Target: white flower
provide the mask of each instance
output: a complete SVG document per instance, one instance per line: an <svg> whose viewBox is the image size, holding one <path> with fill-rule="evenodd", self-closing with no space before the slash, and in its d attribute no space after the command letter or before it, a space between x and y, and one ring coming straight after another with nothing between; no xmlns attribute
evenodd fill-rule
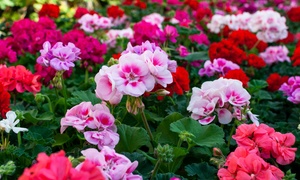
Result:
<svg viewBox="0 0 300 180"><path fill-rule="evenodd" d="M17 134L18 132L23 131L28 131L28 129L27 128L15 127L19 122L20 120L18 119L16 120L17 117L14 111L8 111L6 114L7 119L4 119L0 121L0 127L3 127L8 134L12 129L13 131L13 132Z"/></svg>

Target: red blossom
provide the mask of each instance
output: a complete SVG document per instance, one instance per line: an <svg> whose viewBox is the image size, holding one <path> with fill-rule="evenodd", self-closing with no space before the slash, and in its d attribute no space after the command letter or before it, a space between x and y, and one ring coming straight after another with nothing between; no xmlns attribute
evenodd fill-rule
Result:
<svg viewBox="0 0 300 180"><path fill-rule="evenodd" d="M58 18L59 16L60 10L58 5L54 4L43 4L42 8L41 9L38 13L39 17L47 16L51 18Z"/></svg>
<svg viewBox="0 0 300 180"><path fill-rule="evenodd" d="M136 0L134 4L135 6L140 8L141 9L146 9L147 8L147 4L146 3L141 1L142 0Z"/></svg>
<svg viewBox="0 0 300 180"><path fill-rule="evenodd" d="M277 41L277 43L281 43L286 44L293 43L295 39L294 33L293 35L292 33L288 31L288 36L285 38L281 40Z"/></svg>
<svg viewBox="0 0 300 180"><path fill-rule="evenodd" d="M291 56L292 63L293 61L293 66L299 66L300 64L300 46L298 46L294 51L294 53L292 57Z"/></svg>
<svg viewBox="0 0 300 180"><path fill-rule="evenodd" d="M10 95L5 89L2 83L0 81L0 111L1 109L0 113L2 114L0 114L2 118L6 118L6 114L10 109Z"/></svg>
<svg viewBox="0 0 300 180"><path fill-rule="evenodd" d="M268 45L265 42L261 41L258 40L256 35L247 30L238 30L230 33L228 37L228 40L230 40L236 45L241 48L245 50L249 50L253 48L254 46L259 52L263 52L266 49ZM246 49L243 48L246 46Z"/></svg>
<svg viewBox="0 0 300 180"><path fill-rule="evenodd" d="M242 82L243 83L243 87L248 87L249 78L242 69L233 69L235 70L231 70L226 73L224 77L224 78L231 79L236 79Z"/></svg>
<svg viewBox="0 0 300 180"><path fill-rule="evenodd" d="M124 10L123 10L118 6L113 5L107 8L107 13L108 17L116 18L121 17L124 15Z"/></svg>
<svg viewBox="0 0 300 180"><path fill-rule="evenodd" d="M293 22L300 22L300 6L296 6L298 7L292 7L287 13L288 18Z"/></svg>
<svg viewBox="0 0 300 180"><path fill-rule="evenodd" d="M237 64L242 64L242 61L247 59L246 53L235 45L232 41L224 39L222 41L214 43L213 42L209 48L209 56L211 61L218 58L223 58L231 61Z"/></svg>
<svg viewBox="0 0 300 180"><path fill-rule="evenodd" d="M248 60L248 66L254 67L259 69L265 67L266 65L265 61L260 57L254 54L249 54L248 57L247 62Z"/></svg>
<svg viewBox="0 0 300 180"><path fill-rule="evenodd" d="M184 3L185 4L187 4L191 9L196 10L197 10L197 9L199 6L199 2L196 0L185 0Z"/></svg>
<svg viewBox="0 0 300 180"><path fill-rule="evenodd" d="M287 76L281 76L277 73L273 73L271 74L270 74L268 78L266 80L268 84L268 90L272 92L276 91L280 88L283 83L287 82L289 77Z"/></svg>

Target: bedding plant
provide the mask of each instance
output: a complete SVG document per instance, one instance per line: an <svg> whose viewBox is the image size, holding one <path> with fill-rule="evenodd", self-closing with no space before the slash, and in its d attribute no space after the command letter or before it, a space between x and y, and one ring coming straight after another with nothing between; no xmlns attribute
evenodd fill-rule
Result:
<svg viewBox="0 0 300 180"><path fill-rule="evenodd" d="M109 179L113 180L126 179L246 179L280 179L291 180L299 178L300 156L298 149L300 142L300 42L300 5L296 0L284 1L250 1L233 0L225 1L167 0L83 1L13 1L7 0L1 3L0 46L0 130L1 134L0 149L0 178L26 180L31 179L94 180Z"/></svg>

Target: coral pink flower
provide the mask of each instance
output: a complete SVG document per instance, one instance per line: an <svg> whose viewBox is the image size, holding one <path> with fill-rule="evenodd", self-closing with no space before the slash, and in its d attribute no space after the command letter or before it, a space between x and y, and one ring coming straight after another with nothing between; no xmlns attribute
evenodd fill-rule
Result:
<svg viewBox="0 0 300 180"><path fill-rule="evenodd" d="M295 137L292 133L282 134L278 132L276 132L272 134L271 137L273 139L272 148L272 156L277 159L275 161L282 165L286 165L289 164L295 160L295 153L297 149L298 148L291 148L292 144L293 146L295 142Z"/></svg>
<svg viewBox="0 0 300 180"><path fill-rule="evenodd" d="M119 59L119 67L117 72L113 72L113 79L115 80L117 89L122 93L137 97L143 95L146 91L150 91L154 88L155 82L155 78L151 75L148 67L146 63L142 58L143 57L132 53L122 55Z"/></svg>

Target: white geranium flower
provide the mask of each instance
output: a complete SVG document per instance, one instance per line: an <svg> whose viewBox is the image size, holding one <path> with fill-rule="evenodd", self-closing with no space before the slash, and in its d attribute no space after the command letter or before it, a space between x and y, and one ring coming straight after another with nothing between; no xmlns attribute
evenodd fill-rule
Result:
<svg viewBox="0 0 300 180"><path fill-rule="evenodd" d="M0 127L3 127L8 134L12 129L13 131L13 132L17 134L18 132L23 131L28 131L28 129L27 128L15 127L19 122L20 120L18 119L16 120L17 117L15 112L13 111L8 111L6 114L7 119L2 119L4 120L0 121Z"/></svg>

